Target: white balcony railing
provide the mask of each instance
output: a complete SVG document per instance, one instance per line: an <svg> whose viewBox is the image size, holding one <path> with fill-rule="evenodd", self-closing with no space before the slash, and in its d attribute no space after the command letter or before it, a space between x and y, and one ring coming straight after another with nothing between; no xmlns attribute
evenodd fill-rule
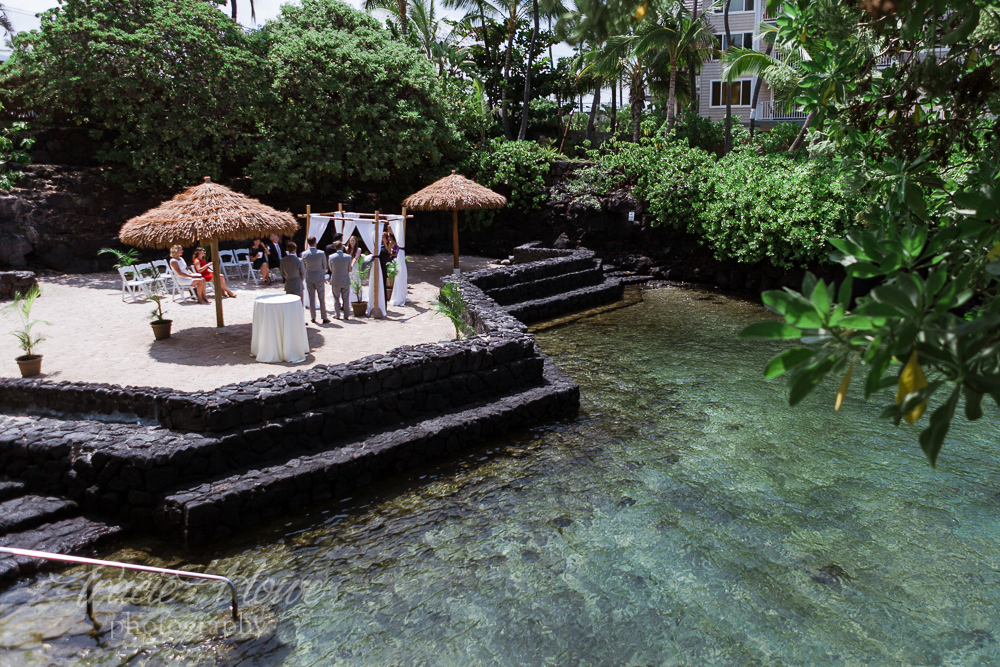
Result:
<svg viewBox="0 0 1000 667"><path fill-rule="evenodd" d="M785 112L780 109L775 107L773 101L760 101L757 106L756 121L804 121L808 114L801 112Z"/></svg>

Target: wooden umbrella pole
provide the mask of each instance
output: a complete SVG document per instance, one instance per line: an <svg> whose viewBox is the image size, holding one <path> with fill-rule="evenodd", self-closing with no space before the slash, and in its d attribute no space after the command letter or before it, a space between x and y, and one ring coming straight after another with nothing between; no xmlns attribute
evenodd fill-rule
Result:
<svg viewBox="0 0 1000 667"><path fill-rule="evenodd" d="M458 213L457 209L452 209L453 235L454 274L460 274L459 250L458 229Z"/></svg>
<svg viewBox="0 0 1000 667"><path fill-rule="evenodd" d="M217 239L212 239L210 243L212 259L213 286L215 295L215 302L217 321L217 326L219 329L224 328L223 310L222 301L223 296L221 284L221 265Z"/></svg>

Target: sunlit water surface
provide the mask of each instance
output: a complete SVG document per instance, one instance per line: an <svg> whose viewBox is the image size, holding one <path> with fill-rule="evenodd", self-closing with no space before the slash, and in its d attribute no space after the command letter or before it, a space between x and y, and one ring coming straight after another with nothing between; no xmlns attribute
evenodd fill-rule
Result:
<svg viewBox="0 0 1000 667"><path fill-rule="evenodd" d="M840 415L832 412L832 386L823 387L800 408L788 409L781 384L762 379L761 368L778 347L735 338L743 325L767 316L756 306L699 292L665 289L646 293L643 303L537 335L539 344L582 386L583 409L578 418L548 425L478 450L455 465L421 471L408 479L257 532L200 558L141 542L110 556L233 575L247 600L241 628L227 624L225 590L214 584L159 586L144 577L106 576L97 583L96 611L103 628L96 632L85 617L82 595L88 573L80 568L26 582L0 595L0 664L495 665L786 665L819 664L994 665L1000 663L1000 457L995 409L979 425L956 424L937 469L928 467L916 443L917 432L875 420L879 407L852 393Z"/></svg>

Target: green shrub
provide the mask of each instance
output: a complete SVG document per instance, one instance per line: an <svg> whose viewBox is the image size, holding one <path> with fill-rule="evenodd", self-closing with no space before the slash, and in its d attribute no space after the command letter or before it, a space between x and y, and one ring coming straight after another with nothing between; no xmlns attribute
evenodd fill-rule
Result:
<svg viewBox="0 0 1000 667"><path fill-rule="evenodd" d="M498 191L507 196L509 208L518 208L525 212L537 211L546 200L545 183L554 154L533 141L508 141L502 138L488 140L484 150L473 152L466 161L465 167L466 175L482 185ZM482 218L489 220L493 218L487 215Z"/></svg>
<svg viewBox="0 0 1000 667"><path fill-rule="evenodd" d="M775 154L786 152L791 146L801 129L800 125L796 123L779 123L768 131L755 133L755 143L760 154Z"/></svg>
<svg viewBox="0 0 1000 667"><path fill-rule="evenodd" d="M698 148L707 152L713 153L719 150L724 142L724 122L702 117L695 112L686 112L674 128L674 137L679 141L686 141L690 148Z"/></svg>
<svg viewBox="0 0 1000 667"><path fill-rule="evenodd" d="M859 197L850 190L833 163L825 160L798 160L782 155L757 156L752 150L730 154L706 171L699 187L698 213L688 230L696 235L720 259L734 259L742 263L755 263L766 260L776 266L785 268L826 261L830 247L827 239L841 237L856 224L855 216L859 208Z"/></svg>
<svg viewBox="0 0 1000 667"><path fill-rule="evenodd" d="M336 0L303 0L301 6L283 5L280 17L266 25L261 34L268 43L269 92L265 109L264 137L249 170L255 191L315 192L323 196L346 184L382 182L391 184L403 193L430 171L435 171L457 148L459 137L433 67L417 50L393 40L376 20Z"/></svg>
<svg viewBox="0 0 1000 667"><path fill-rule="evenodd" d="M255 105L264 77L252 38L213 4L198 0L66 0L62 5L42 13L40 29L19 34L11 58L0 70L4 95L22 109L33 109L41 125L75 124L90 129L92 137L101 143L96 157L111 168L105 173L131 191L155 185L171 186L194 183L206 175L219 178L225 164L248 156L256 130Z"/></svg>
<svg viewBox="0 0 1000 667"><path fill-rule="evenodd" d="M698 148L690 148L684 142L660 139L643 139L638 145L628 142L607 142L598 150L589 152L589 158L599 162L606 170L616 170L624 174L629 184L634 186L633 193L636 199L647 202L655 220L654 225L665 224L677 228L684 229L693 224L696 218L699 180L704 178L703 173L713 165L714 159L712 155Z"/></svg>

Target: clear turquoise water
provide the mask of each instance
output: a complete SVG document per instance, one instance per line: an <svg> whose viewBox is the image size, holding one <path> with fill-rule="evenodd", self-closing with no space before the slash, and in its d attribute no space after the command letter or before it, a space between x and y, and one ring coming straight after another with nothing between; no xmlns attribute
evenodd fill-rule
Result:
<svg viewBox="0 0 1000 667"><path fill-rule="evenodd" d="M141 542L110 556L233 574L248 596L244 628L226 628L225 593L213 584L152 591L144 579L101 580L96 587L101 632L90 632L81 597L87 571L73 570L24 583L0 595L0 664L517 665L803 665L1000 665L1000 460L996 409L977 425L957 424L936 469L928 467L916 443L916 431L874 420L880 408L852 395L839 416L832 411L833 386L825 387L796 410L786 407L782 384L764 381L760 369L777 347L735 339L742 326L766 316L757 306L695 292L666 289L646 293L645 302L538 335L539 345L583 386L582 415L485 447L453 465L420 471L409 478L255 533L199 558Z"/></svg>

